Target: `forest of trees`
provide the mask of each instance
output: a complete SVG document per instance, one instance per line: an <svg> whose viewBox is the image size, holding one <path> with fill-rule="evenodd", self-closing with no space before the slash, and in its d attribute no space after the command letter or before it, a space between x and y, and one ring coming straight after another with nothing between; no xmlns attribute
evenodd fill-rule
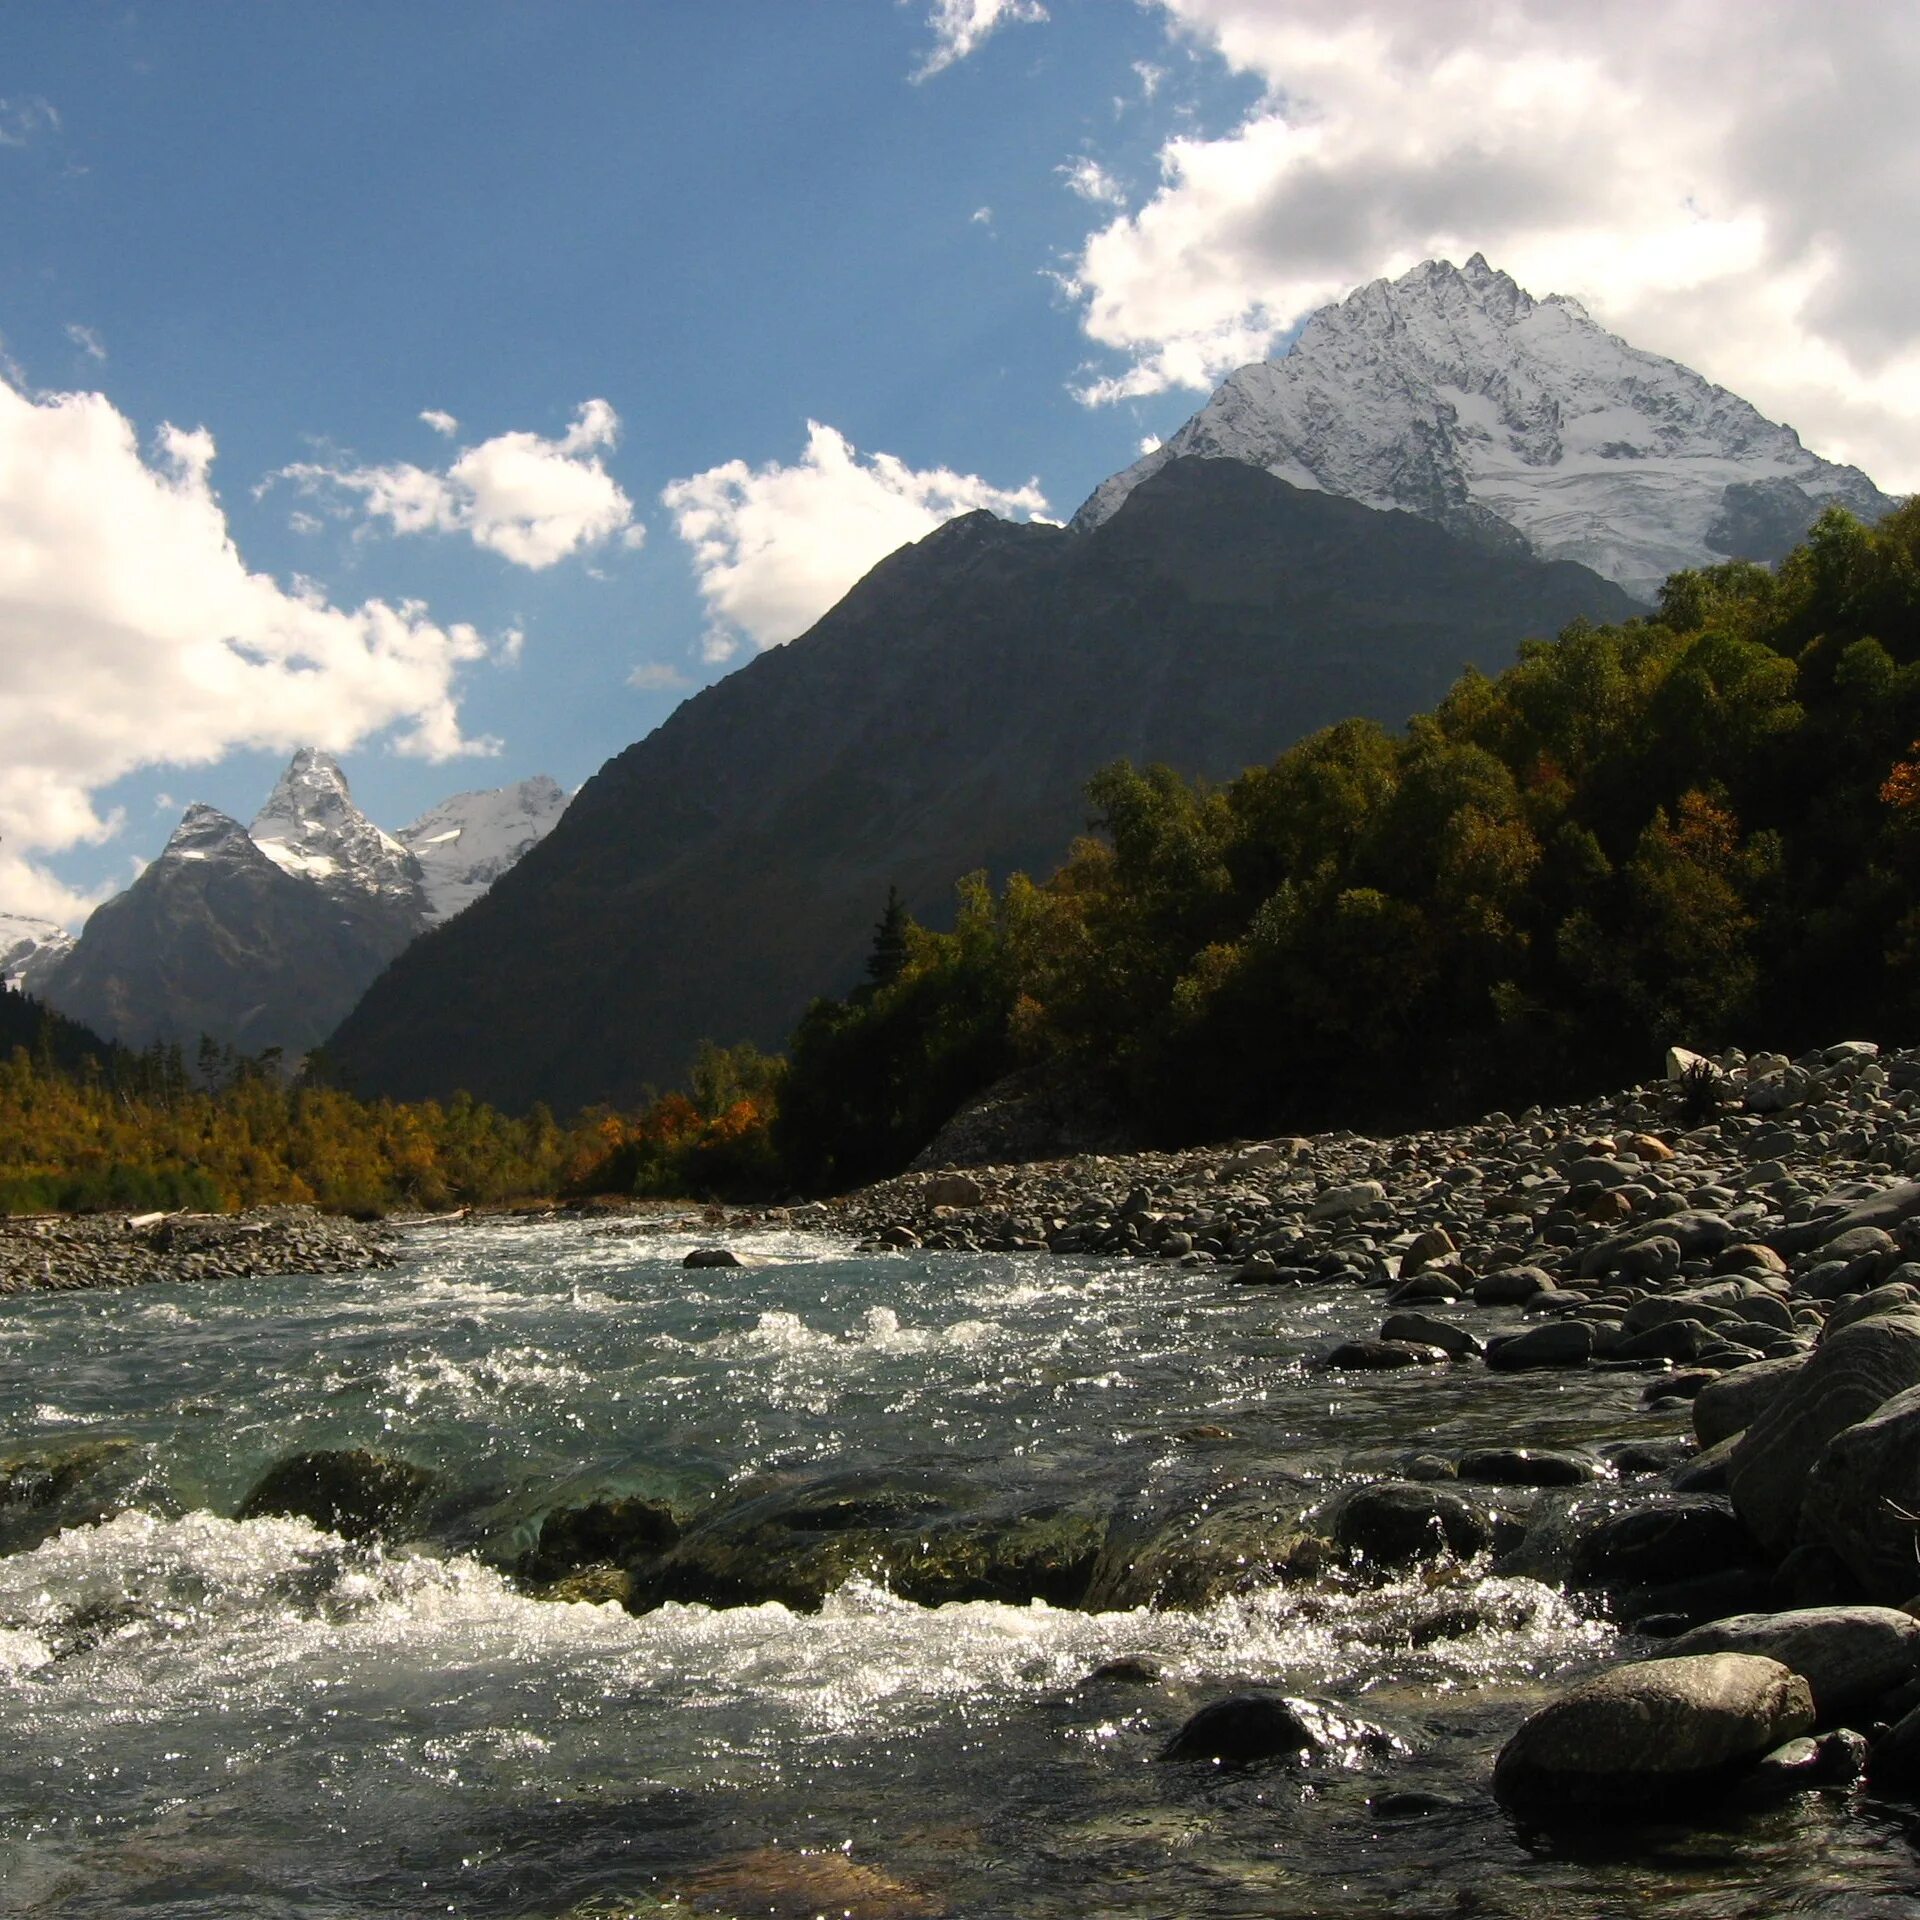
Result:
<svg viewBox="0 0 1920 1920"><path fill-rule="evenodd" d="M1870 528L1834 509L1777 571L1741 562L1674 575L1650 617L1529 644L1497 679L1470 672L1400 736L1361 720L1334 726L1215 790L1158 767L1108 766L1090 784L1094 828L1043 886L1017 874L996 895L979 876L962 883L952 932L905 928L904 955L843 1002L817 1002L795 1035L778 1128L789 1166L810 1185L846 1185L904 1165L962 1099L1016 1066L1063 1070L1105 1094L1140 1140L1170 1143L1317 1126L1388 1127L1581 1093L1644 1077L1666 1044L1805 1046L1851 1033L1910 1040L1920 1023L1920 502Z"/></svg>
<svg viewBox="0 0 1920 1920"><path fill-rule="evenodd" d="M0 995L0 1031L37 1021L33 1045L17 1044L0 1064L0 1213L189 1207L216 1210L277 1202L305 1202L353 1214L609 1192L677 1195L715 1191L770 1198L785 1181L770 1159L769 1131L780 1064L749 1048L703 1048L688 1091L660 1097L635 1114L593 1108L561 1124L543 1107L512 1118L460 1094L445 1103L365 1102L311 1081L289 1083L276 1058L249 1060L204 1043L190 1065L177 1048L156 1047L139 1054L74 1040L84 1033L13 994Z"/></svg>
<svg viewBox="0 0 1920 1920"><path fill-rule="evenodd" d="M1470 672L1400 735L1356 719L1325 730L1218 789L1120 762L1089 783L1093 827L1047 881L964 879L950 932L917 926L891 896L877 926L866 977L845 999L816 1001L780 1061L748 1047L703 1049L688 1086L633 1113L503 1116L477 1103L369 1104L231 1056L85 1054L78 1031L49 1019L23 1044L24 1002L0 1006L0 1207L237 1203L296 1198L353 1211L595 1191L757 1198L841 1189L901 1168L963 1101L1017 1067L1087 1087L1144 1142L1169 1143L1320 1126L1388 1127L1579 1094L1643 1077L1667 1043L1799 1048L1856 1033L1897 1043L1920 1033L1920 501L1871 528L1834 509L1776 571L1742 562L1674 575L1649 617L1529 644L1497 679Z"/></svg>

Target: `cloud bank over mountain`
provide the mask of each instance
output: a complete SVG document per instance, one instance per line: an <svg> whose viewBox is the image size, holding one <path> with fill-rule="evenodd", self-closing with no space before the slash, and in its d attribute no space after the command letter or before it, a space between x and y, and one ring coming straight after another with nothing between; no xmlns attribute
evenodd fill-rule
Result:
<svg viewBox="0 0 1920 1920"><path fill-rule="evenodd" d="M891 453L863 456L834 428L809 420L806 450L798 461L752 467L737 458L668 485L662 496L682 540L690 547L710 622L703 644L708 661L730 659L744 640L760 650L784 643L805 630L881 558L962 513L984 508L1011 519L1044 516L1048 505L1035 480L1011 489L944 468L916 470Z"/></svg>
<svg viewBox="0 0 1920 1920"><path fill-rule="evenodd" d="M1210 386L1233 367L1270 354L1309 313L1373 277L1399 274L1423 258L1487 253L1528 286L1576 295L1610 328L1698 368L1799 430L1819 451L1860 464L1896 490L1920 485L1920 255L1904 241L1920 224L1920 44L1905 9L1742 5L1716 0L1666 10L1612 0L1573 10L1528 0L1409 7L1330 0L1159 0L1178 38L1262 84L1259 101L1225 133L1177 132L1161 146L1159 186L1089 234L1066 276L1088 337L1121 361L1082 382L1090 403Z"/></svg>

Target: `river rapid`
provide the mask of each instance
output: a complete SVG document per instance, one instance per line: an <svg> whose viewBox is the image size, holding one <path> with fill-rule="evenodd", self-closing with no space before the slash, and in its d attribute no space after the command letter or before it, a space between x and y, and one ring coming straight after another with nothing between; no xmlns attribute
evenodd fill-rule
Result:
<svg viewBox="0 0 1920 1920"><path fill-rule="evenodd" d="M1295 1488L1302 1512L1343 1483L1484 1444L1584 1446L1677 1433L1673 1414L1642 1411L1640 1375L1314 1374L1312 1355L1378 1325L1379 1298L1360 1289L1258 1290L1174 1265L1040 1255L854 1254L830 1238L771 1232L738 1240L761 1265L686 1271L695 1229L496 1222L414 1229L391 1271L14 1298L0 1312L0 1455L119 1441L124 1511L0 1556L0 1911L29 1916L698 1915L1011 1916L1544 1916L1920 1914L1920 1862L1901 1810L1817 1793L1699 1825L1554 1841L1518 1833L1485 1792L1492 1754L1557 1681L1622 1651L1611 1628L1551 1588L1472 1566L1370 1587L1272 1586L1192 1612L910 1603L856 1576L816 1611L668 1604L648 1613L531 1598L510 1572L552 1507L639 1494L692 1517L760 1477L845 1467L930 1468L1009 1494L1127 1503L1252 1483ZM295 1452L366 1446L438 1471L448 1489L425 1541L381 1550L287 1519L230 1518L267 1467ZM1156 1759L1193 1708L1248 1684L1331 1699L1391 1730L1395 1757L1234 1773ZM1088 1677L1131 1653L1159 1663L1149 1684Z"/></svg>

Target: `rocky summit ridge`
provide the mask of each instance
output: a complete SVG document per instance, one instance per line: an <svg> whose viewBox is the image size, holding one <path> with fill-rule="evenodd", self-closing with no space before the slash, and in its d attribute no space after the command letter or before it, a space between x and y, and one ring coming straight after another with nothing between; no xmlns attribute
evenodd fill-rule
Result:
<svg viewBox="0 0 1920 1920"><path fill-rule="evenodd" d="M1421 514L1471 538L1522 545L1544 558L1577 561L1648 600L1671 571L1736 558L1778 560L1829 504L1875 519L1896 504L1856 468L1825 461L1747 402L1673 360L1637 348L1603 329L1572 297L1535 297L1476 253L1463 267L1430 260L1394 280L1378 279L1313 315L1284 357L1239 368L1176 434L1094 491L1072 523L1083 530L1103 523L1147 476L1182 455L1246 462L1300 486Z"/></svg>
<svg viewBox="0 0 1920 1920"><path fill-rule="evenodd" d="M566 792L544 773L508 787L457 794L437 804L400 832L397 839L418 865L430 920L437 925L470 904L551 830L568 804Z"/></svg>

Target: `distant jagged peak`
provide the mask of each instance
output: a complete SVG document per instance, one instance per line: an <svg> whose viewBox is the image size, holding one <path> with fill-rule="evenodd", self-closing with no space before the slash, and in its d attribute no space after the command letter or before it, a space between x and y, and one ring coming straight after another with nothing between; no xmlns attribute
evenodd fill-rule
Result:
<svg viewBox="0 0 1920 1920"><path fill-rule="evenodd" d="M1312 315L1285 356L1239 368L1174 436L1096 490L1072 523L1081 529L1104 522L1145 476L1177 457L1230 458L1260 467L1296 485L1422 514L1472 538L1520 536L1541 558L1577 560L1646 598L1672 570L1738 557L1778 559L1827 505L1838 503L1872 519L1896 504L1858 470L1818 458L1793 431L1676 361L1636 348L1597 324L1578 300L1557 293L1537 298L1475 252L1463 266L1430 259L1394 279L1378 279Z"/></svg>
<svg viewBox="0 0 1920 1920"><path fill-rule="evenodd" d="M354 804L344 771L331 753L304 746L296 751L249 831L260 851L289 874L315 881L331 893L353 892L400 902L418 897L422 878L417 862L401 843L378 827Z"/></svg>
<svg viewBox="0 0 1920 1920"><path fill-rule="evenodd" d="M75 943L74 936L57 923L32 916L0 911L0 984L33 993L40 978L71 951Z"/></svg>

